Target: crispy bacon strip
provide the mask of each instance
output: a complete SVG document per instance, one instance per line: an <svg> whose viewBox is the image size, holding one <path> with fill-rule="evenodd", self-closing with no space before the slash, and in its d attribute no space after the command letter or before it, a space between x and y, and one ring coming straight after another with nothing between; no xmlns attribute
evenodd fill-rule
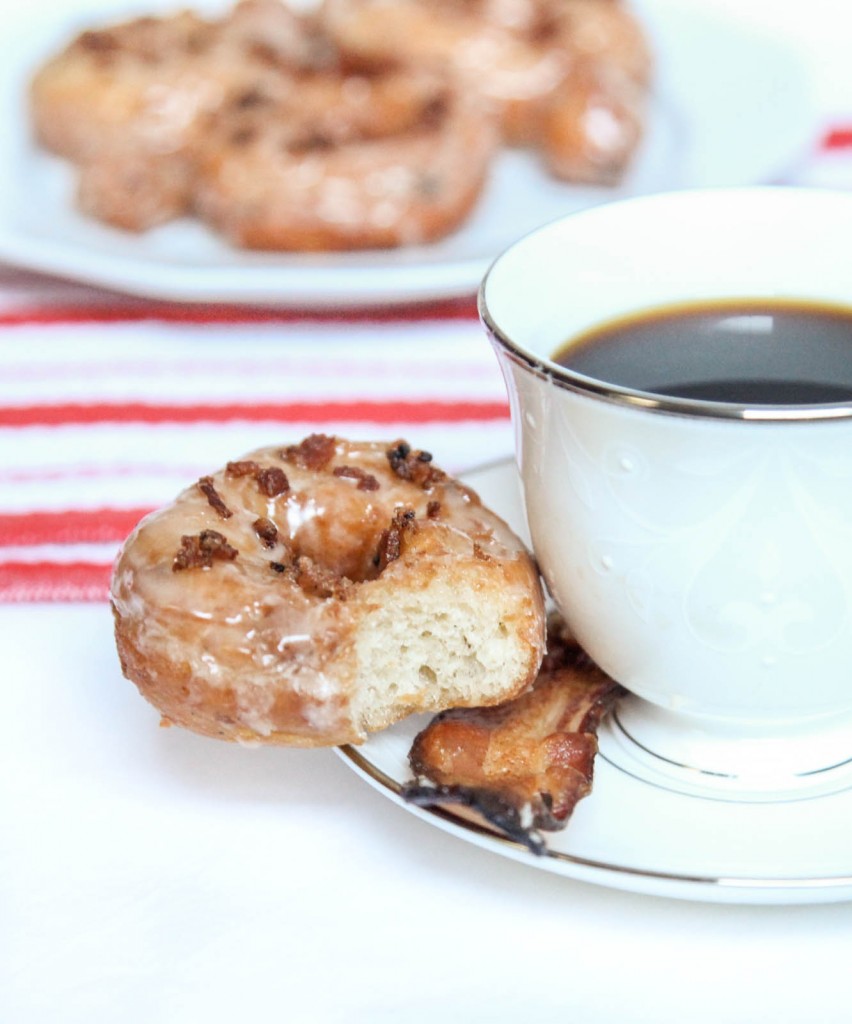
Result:
<svg viewBox="0 0 852 1024"><path fill-rule="evenodd" d="M556 638L532 689L515 700L494 708L454 709L438 715L415 739L408 758L417 780L404 790L405 798L421 806L456 804L472 809L505 835L524 844L537 853L545 852L545 843L538 830L553 831L564 828L577 802L591 791L597 743L596 733L602 717L624 690L578 650Z"/></svg>

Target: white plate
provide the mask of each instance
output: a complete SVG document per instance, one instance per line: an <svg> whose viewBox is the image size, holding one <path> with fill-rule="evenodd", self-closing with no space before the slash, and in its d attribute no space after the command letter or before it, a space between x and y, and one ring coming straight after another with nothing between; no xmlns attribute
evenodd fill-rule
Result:
<svg viewBox="0 0 852 1024"><path fill-rule="evenodd" d="M411 779L407 757L413 738L429 718L413 718L375 736L362 746L340 748L341 756L365 779L417 816L483 848L549 872L618 889L704 901L747 903L815 903L852 899L852 789L826 796L779 803L745 803L683 795L636 779L598 755L592 794L579 803L565 830L548 836L548 853L538 856L519 844L503 838L444 809L421 809L403 801L399 788ZM466 481L521 534L527 537L515 465L506 462L465 475Z"/></svg>
<svg viewBox="0 0 852 1024"><path fill-rule="evenodd" d="M466 226L439 244L403 250L313 256L246 253L233 250L196 222L179 221L140 236L113 230L75 213L72 168L34 148L29 139L25 107L26 80L37 63L80 28L132 12L175 7L174 0L82 0L76 5L33 0L5 14L3 67L0 71L0 109L5 130L0 162L0 257L16 265L144 296L191 301L268 304L283 307L323 307L422 300L473 294L490 261L517 237L558 216L608 200L675 188L770 182L790 171L814 143L815 125L805 73L786 46L713 15L658 0L645 0L640 9L655 46L660 71L650 132L632 174L620 189L610 190L565 186L545 176L530 155L511 151L500 158L483 199ZM195 7L222 6L213 0L201 0Z"/></svg>

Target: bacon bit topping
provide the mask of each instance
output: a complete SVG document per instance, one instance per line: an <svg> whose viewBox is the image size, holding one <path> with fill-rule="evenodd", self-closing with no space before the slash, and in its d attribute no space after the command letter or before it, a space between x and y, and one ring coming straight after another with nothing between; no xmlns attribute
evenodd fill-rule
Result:
<svg viewBox="0 0 852 1024"><path fill-rule="evenodd" d="M313 131L289 138L284 147L285 151L295 154L300 154L333 149L335 145L334 141L328 136L317 131Z"/></svg>
<svg viewBox="0 0 852 1024"><path fill-rule="evenodd" d="M281 54L272 46L260 40L253 40L246 48L251 57L264 64L272 68L277 69L285 66L285 62L282 58Z"/></svg>
<svg viewBox="0 0 852 1024"><path fill-rule="evenodd" d="M266 517L260 517L252 524L255 532L263 543L265 547L270 548L274 547L278 538L278 530L275 524L271 520Z"/></svg>
<svg viewBox="0 0 852 1024"><path fill-rule="evenodd" d="M270 97L263 92L259 87L254 86L247 89L235 96L232 102L234 107L241 110L246 110L258 107L270 102Z"/></svg>
<svg viewBox="0 0 852 1024"><path fill-rule="evenodd" d="M98 67L107 68L113 66L119 54L120 48L119 41L107 30L90 30L82 33L77 40L77 44L83 51Z"/></svg>
<svg viewBox="0 0 852 1024"><path fill-rule="evenodd" d="M88 30L81 33L78 38L78 44L82 49L99 53L115 51L119 49L119 43L116 37L108 30Z"/></svg>
<svg viewBox="0 0 852 1024"><path fill-rule="evenodd" d="M365 491L374 491L380 489L380 484L376 478L359 467L349 466L338 466L333 471L333 476L344 478L358 480L357 489Z"/></svg>
<svg viewBox="0 0 852 1024"><path fill-rule="evenodd" d="M558 16L553 12L542 10L535 13L533 23L528 27L527 36L534 45L541 45L549 43L559 30Z"/></svg>
<svg viewBox="0 0 852 1024"><path fill-rule="evenodd" d="M322 434L312 434L305 438L300 444L283 449L280 454L283 459L296 464L302 468L315 471L325 468L335 453L336 445L336 438Z"/></svg>
<svg viewBox="0 0 852 1024"><path fill-rule="evenodd" d="M268 467L258 471L256 475L258 486L262 494L268 497L275 497L286 492L291 488L286 474L279 467Z"/></svg>
<svg viewBox="0 0 852 1024"><path fill-rule="evenodd" d="M441 502L436 500L432 500L428 502L426 510L426 515L428 519L433 520L440 517L442 509Z"/></svg>
<svg viewBox="0 0 852 1024"><path fill-rule="evenodd" d="M275 497L289 490L290 486L286 474L279 467L262 467L252 459L227 463L225 472L227 476L239 478L247 476L253 476L257 482L260 492L269 497Z"/></svg>
<svg viewBox="0 0 852 1024"><path fill-rule="evenodd" d="M321 598L334 598L345 601L353 582L347 578L319 565L307 556L301 556L296 560L294 568L294 580L306 594Z"/></svg>
<svg viewBox="0 0 852 1024"><path fill-rule="evenodd" d="M447 94L442 93L431 97L424 106L419 119L420 126L427 131L435 131L446 119L450 109L450 100Z"/></svg>
<svg viewBox="0 0 852 1024"><path fill-rule="evenodd" d="M250 460L244 460L242 461L228 462L226 466L226 474L231 477L240 477L254 475L258 472L260 468L257 462Z"/></svg>
<svg viewBox="0 0 852 1024"><path fill-rule="evenodd" d="M399 558L402 552L404 538L406 534L415 532L418 528L415 517L415 512L410 509L397 508L394 512L390 527L382 532L373 562L380 573L393 561Z"/></svg>
<svg viewBox="0 0 852 1024"><path fill-rule="evenodd" d="M185 49L188 54L199 55L209 49L210 40L209 34L203 31L195 31L186 38L185 45Z"/></svg>
<svg viewBox="0 0 852 1024"><path fill-rule="evenodd" d="M172 568L173 572L193 568L210 568L214 561L232 561L237 557L238 553L237 549L231 546L222 534L213 530L203 530L197 535L186 535L181 537L181 546L174 558Z"/></svg>
<svg viewBox="0 0 852 1024"><path fill-rule="evenodd" d="M411 482L426 490L430 489L433 484L445 479L446 474L432 465L432 455L428 451L414 450L404 441L399 441L393 448L389 449L386 453L392 471L400 478Z"/></svg>
<svg viewBox="0 0 852 1024"><path fill-rule="evenodd" d="M350 579L320 565L308 556L300 556L290 565L275 561L269 564L275 573L285 575L290 582L297 585L306 595L323 599L334 598L341 601L346 600L354 584Z"/></svg>
<svg viewBox="0 0 852 1024"><path fill-rule="evenodd" d="M216 490L211 476L206 476L199 479L197 486L207 498L209 504L218 514L221 518L226 519L231 517L233 513L228 508L221 497Z"/></svg>
<svg viewBox="0 0 852 1024"><path fill-rule="evenodd" d="M257 139L257 130L249 126L244 126L238 128L231 133L229 141L231 145L240 148L248 145Z"/></svg>
<svg viewBox="0 0 852 1024"><path fill-rule="evenodd" d="M407 470L408 460L411 453L410 445L403 441L399 441L394 448L387 450L386 455L388 459L392 470L398 475L404 477Z"/></svg>

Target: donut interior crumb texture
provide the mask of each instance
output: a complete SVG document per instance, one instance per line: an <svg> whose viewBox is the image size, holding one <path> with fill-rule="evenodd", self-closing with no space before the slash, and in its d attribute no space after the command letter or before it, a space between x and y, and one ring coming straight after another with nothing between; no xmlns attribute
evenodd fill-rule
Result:
<svg viewBox="0 0 852 1024"><path fill-rule="evenodd" d="M187 487L173 504L145 518L126 541L113 572L112 593L117 645L124 672L166 720L206 735L239 741L313 746L355 742L411 713L499 704L525 690L535 678L544 650L543 596L537 570L521 540L467 488L440 471L429 455L403 442L380 445L313 434L298 445L260 449Z"/></svg>
<svg viewBox="0 0 852 1024"><path fill-rule="evenodd" d="M401 713L423 710L423 692L430 692L430 711L452 707L490 705L505 700L506 679L524 678L529 669L529 655L522 645L512 642L511 622L515 614L509 602L499 600L489 615L482 612L483 588L476 580L457 586L448 581L437 581L426 590L400 588L391 604L374 609L357 636L356 651L358 671L356 714L368 731L378 730L399 719Z"/></svg>

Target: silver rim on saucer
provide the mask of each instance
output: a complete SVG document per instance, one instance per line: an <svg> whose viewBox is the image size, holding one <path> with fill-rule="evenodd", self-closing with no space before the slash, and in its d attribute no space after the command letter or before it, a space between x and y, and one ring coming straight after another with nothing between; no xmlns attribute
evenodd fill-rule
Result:
<svg viewBox="0 0 852 1024"><path fill-rule="evenodd" d="M645 864L621 854L606 855L607 838L596 837L597 851L584 852L585 840L574 843L575 853L559 848L580 834L571 830L581 822L570 821L564 833L553 833L549 849L540 856L481 822L445 808L421 808L406 802L401 791L410 778L406 758L414 733L407 721L387 732L397 736L379 734L361 747L343 746L336 750L345 762L380 792L412 814L463 839L520 862L562 876L627 891L716 902L768 904L833 902L852 899L852 838L833 839L833 862L808 864L797 874L794 857L781 857L775 874L767 861L765 873L746 863L741 871L720 860L718 870L709 856L706 868L695 855L681 869L672 860L645 855ZM609 819L619 822L626 793L644 794L659 814L685 807L694 808L699 819L708 813L727 822L754 814L793 815L796 823L785 830L799 830L801 815L825 815L839 827L850 803L850 790L822 797L797 799L768 806L688 794L654 783L612 762L603 749L599 755L595 787L578 810L597 800L596 808ZM514 459L501 459L461 475L487 501L489 486L497 499L491 506L511 523L520 506L507 516L506 503L520 498L508 485L516 473ZM647 822L648 833L656 829L652 816ZM688 834L690 824L674 826ZM776 845L786 853L783 835ZM603 803L615 796L615 804Z"/></svg>

